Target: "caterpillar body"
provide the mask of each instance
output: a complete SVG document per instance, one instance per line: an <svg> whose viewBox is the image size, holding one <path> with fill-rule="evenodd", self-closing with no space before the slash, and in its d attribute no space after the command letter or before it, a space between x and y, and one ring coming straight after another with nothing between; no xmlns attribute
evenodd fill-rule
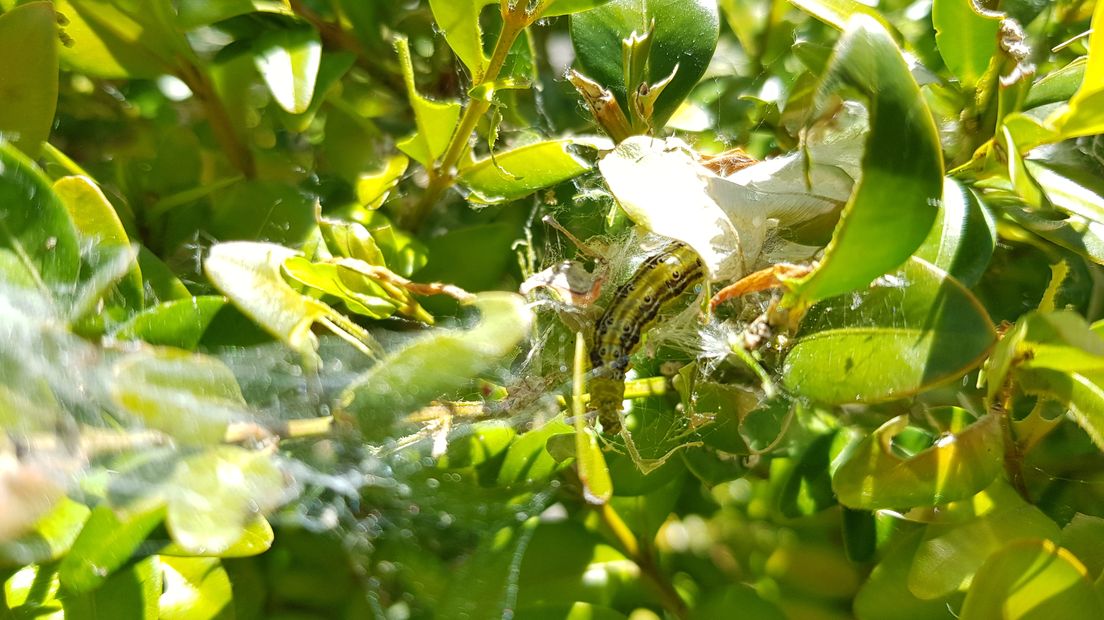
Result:
<svg viewBox="0 0 1104 620"><path fill-rule="evenodd" d="M630 363L630 357L639 347L643 332L658 321L662 310L684 292L702 282L705 275L704 264L695 251L681 242L672 242L644 262L627 282L617 289L609 305L597 322L589 356L593 372L589 387L591 408L596 410L604 431L614 433L620 430L620 412L625 390L625 375Z"/></svg>

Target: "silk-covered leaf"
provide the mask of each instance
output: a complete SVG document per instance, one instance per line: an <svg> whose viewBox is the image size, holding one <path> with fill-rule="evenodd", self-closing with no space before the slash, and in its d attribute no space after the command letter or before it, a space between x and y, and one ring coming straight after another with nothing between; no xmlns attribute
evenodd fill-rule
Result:
<svg viewBox="0 0 1104 620"><path fill-rule="evenodd" d="M558 140L539 142L496 153L493 157L488 157L461 168L457 181L472 192L468 199L475 203L496 204L520 199L540 190L574 178L590 169L590 164L571 151L571 147L597 147L602 142L578 138L566 138Z"/></svg>
<svg viewBox="0 0 1104 620"><path fill-rule="evenodd" d="M941 270L918 258L913 258L897 273L882 278L867 290L826 300L812 307L806 315L783 364L783 383L795 393L822 403L875 402L905 397L932 386L961 376L981 363L996 339L996 331L985 310L968 290Z"/></svg>

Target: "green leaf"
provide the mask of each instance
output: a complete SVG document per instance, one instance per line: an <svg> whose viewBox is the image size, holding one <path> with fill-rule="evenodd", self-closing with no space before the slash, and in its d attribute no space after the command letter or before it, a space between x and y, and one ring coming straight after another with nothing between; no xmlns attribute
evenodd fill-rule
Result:
<svg viewBox="0 0 1104 620"><path fill-rule="evenodd" d="M1025 111L1044 105L1068 101L1075 93L1083 81L1088 57L1080 57L1061 68L1047 73L1039 78L1032 86L1023 104Z"/></svg>
<svg viewBox="0 0 1104 620"><path fill-rule="evenodd" d="M190 298L165 302L149 308L137 314L114 330L111 335L118 340L140 340L153 345L175 347L187 350L195 350L207 328L227 302L226 298L219 296L199 296Z"/></svg>
<svg viewBox="0 0 1104 620"><path fill-rule="evenodd" d="M470 201L485 204L497 204L523 198L537 191L573 178L589 170L591 165L571 152L570 147L575 146L598 147L595 141L582 138L565 138L535 143L498 153L493 156L473 162L460 170L457 182L471 190Z"/></svg>
<svg viewBox="0 0 1104 620"><path fill-rule="evenodd" d="M583 12L600 6L610 1L608 0L551 0L541 15L541 17L549 17L566 15Z"/></svg>
<svg viewBox="0 0 1104 620"><path fill-rule="evenodd" d="M150 349L125 356L112 366L113 380L109 388L112 399L119 409L137 418L151 428L163 431L178 441L197 444L214 444L223 441L230 422L249 418L249 413L233 372L216 358L188 353L172 349Z"/></svg>
<svg viewBox="0 0 1104 620"><path fill-rule="evenodd" d="M138 620L156 620L164 617L159 614L159 597L162 597L162 573L157 559L152 557L141 561L124 570L111 575L97 590L61 597L65 612L65 617L93 620L112 620L122 618Z"/></svg>
<svg viewBox="0 0 1104 620"><path fill-rule="evenodd" d="M1104 570L1104 547L1099 542L1104 539L1104 518L1085 514L1077 513L1063 529L1060 542L1061 546L1071 551L1085 567L1090 579L1094 579L1100 576Z"/></svg>
<svg viewBox="0 0 1104 620"><path fill-rule="evenodd" d="M159 620L234 620L234 613L232 584L220 561L215 558L194 558L160 557L160 566L164 576L164 591L161 595Z"/></svg>
<svg viewBox="0 0 1104 620"><path fill-rule="evenodd" d="M67 591L77 594L91 591L102 586L109 576L131 559L148 534L164 520L164 511L159 508L131 515L118 516L108 505L100 505L95 508L59 568L59 576L63 586Z"/></svg>
<svg viewBox="0 0 1104 620"><path fill-rule="evenodd" d="M381 171L368 174L362 174L358 177L356 185L357 198L362 205L369 209L377 209L382 205L392 191L398 184L402 176L406 171L410 160L402 154L396 154L388 159Z"/></svg>
<svg viewBox="0 0 1104 620"><path fill-rule="evenodd" d="M440 609L447 609L458 617L481 618L498 618L510 608L514 592L517 568L539 523L539 518L533 517L513 527L485 532L478 548L454 571L453 576L438 604Z"/></svg>
<svg viewBox="0 0 1104 620"><path fill-rule="evenodd" d="M784 361L783 382L793 393L824 403L874 402L905 397L934 385L959 377L980 363L996 340L995 329L981 305L967 289L940 270L920 259L912 258L901 271L878 282L868 290L827 300L809 310Z"/></svg>
<svg viewBox="0 0 1104 620"><path fill-rule="evenodd" d="M980 620L999 617L1010 620L1059 616L1074 618L1092 618L1104 615L1104 609L1083 566L1072 554L1048 540L1025 540L1013 542L990 557L979 570L963 604L959 618L963 620Z"/></svg>
<svg viewBox="0 0 1104 620"><path fill-rule="evenodd" d="M282 28L266 30L253 42L253 54L254 62L269 90L280 107L291 114L300 114L307 111L310 106L313 95L321 61L321 43L318 32L312 28Z"/></svg>
<svg viewBox="0 0 1104 620"><path fill-rule="evenodd" d="M12 140L16 146L32 157L37 156L42 144L49 136L58 99L58 42L57 23L53 5L49 2L30 2L18 6L0 15L0 58L5 59L0 65L0 135Z"/></svg>
<svg viewBox="0 0 1104 620"><path fill-rule="evenodd" d="M962 523L936 523L929 525L911 566L908 581L910 591L923 600L943 597L970 586L976 572L994 552L998 551L1010 541L1021 538L1045 538L1056 540L1059 534L1058 526L1037 508L1014 496L1014 492L1008 489L998 504L987 513Z"/></svg>
<svg viewBox="0 0 1104 620"><path fill-rule="evenodd" d="M628 97L622 62L622 42L634 32L646 33L654 19L655 27L648 59L647 84L657 84L675 72L674 77L662 92L655 103L653 118L655 127L662 127L702 77L714 53L719 36L719 15L716 0L688 0L681 2L654 0L613 0L595 9L574 15L571 19L571 34L576 52L576 60L588 76L613 92L622 107L628 106Z"/></svg>
<svg viewBox="0 0 1104 620"><path fill-rule="evenodd" d="M540 427L521 434L509 447L498 475L497 483L501 486L522 486L545 481L567 464L557 461L548 451L547 447L550 439L562 435L573 435L574 429L563 421L562 417L557 417Z"/></svg>
<svg viewBox="0 0 1104 620"><path fill-rule="evenodd" d="M583 486L583 496L589 504L602 505L609 501L613 494L613 487L608 468L595 432L588 428L575 433L575 457L579 478Z"/></svg>
<svg viewBox="0 0 1104 620"><path fill-rule="evenodd" d="M177 0L177 12L180 28L191 29L212 24L235 16L257 12L273 13L290 16L294 15L286 0Z"/></svg>
<svg viewBox="0 0 1104 620"><path fill-rule="evenodd" d="M64 18L66 24L62 30L69 43L60 47L60 59L66 67L93 77L111 79L134 78L153 78L170 71L170 65L162 54L162 45L155 44L147 47L146 43L153 43L142 25L114 6L91 0L55 0L54 5L58 15Z"/></svg>
<svg viewBox="0 0 1104 620"><path fill-rule="evenodd" d="M841 503L849 507L870 510L936 505L968 498L987 488L1002 471L1003 461L1001 428L996 415L988 415L967 427L968 413L955 408L956 429L953 433L941 436L934 445L907 458L899 456L893 445L894 438L909 427L908 416L899 416L885 423L851 450L845 453L832 478L832 487Z"/></svg>
<svg viewBox="0 0 1104 620"><path fill-rule="evenodd" d="M763 599L751 586L744 584L734 584L718 588L709 593L699 605L695 606L690 616L691 620L706 620L718 618L733 617L753 618L757 620L783 620L787 617L775 604Z"/></svg>
<svg viewBox="0 0 1104 620"><path fill-rule="evenodd" d="M393 352L351 383L341 397L341 409L356 416L361 432L374 437L387 430L396 417L467 385L469 381L514 351L519 342L527 336L532 317L522 297L515 294L492 292L478 295L474 303L482 316L479 322L469 330L438 329Z"/></svg>
<svg viewBox="0 0 1104 620"><path fill-rule="evenodd" d="M1060 311L1046 314L1036 313L1025 315L1003 339L993 354L987 370L987 379L990 399L995 398L1011 371L1013 380L1024 392L1059 401L1069 407L1074 418L1099 447L1104 448L1104 338L1092 331L1084 319L1072 311Z"/></svg>
<svg viewBox="0 0 1104 620"><path fill-rule="evenodd" d="M199 555L217 555L225 553L241 540L257 516L276 507L284 495L284 477L268 454L230 446L220 446L189 457L181 462L168 489L166 523L174 541L182 550Z"/></svg>
<svg viewBox="0 0 1104 620"><path fill-rule="evenodd" d="M914 255L945 271L968 288L972 288L981 278L988 266L996 245L996 222L992 215L982 206L973 192L948 177L945 181L942 202L935 223L928 236Z"/></svg>
<svg viewBox="0 0 1104 620"><path fill-rule="evenodd" d="M230 546L217 553L205 552L199 555L208 556L212 555L222 558L238 558L255 556L263 553L270 549L274 539L274 533L270 524L266 518L260 515L255 515L246 523L240 538ZM164 556L171 556L192 557L197 555L194 551L190 550L175 542L171 542L158 550L158 554Z"/></svg>
<svg viewBox="0 0 1104 620"><path fill-rule="evenodd" d="M868 98L870 129L862 162L862 176L844 210L841 219L818 267L798 284L794 293L803 303L811 303L863 287L878 277L900 266L925 240L938 213L935 208L943 193L943 163L939 137L934 121L900 51L889 34L877 21L860 14L849 19L847 29L837 44L822 85L821 96L846 86L856 89Z"/></svg>
<svg viewBox="0 0 1104 620"><path fill-rule="evenodd" d="M1070 100L1069 107L1047 119L1048 124L1058 127L1063 137L1067 138L1104 133L1104 4L1098 2L1095 7L1090 28L1089 49L1083 80L1080 87Z"/></svg>
<svg viewBox="0 0 1104 620"><path fill-rule="evenodd" d="M281 272L283 262L299 253L284 247L272 244L244 242L215 244L204 263L204 269L212 284L231 300L242 312L271 334L301 354L311 356L317 346L317 340L310 330L313 323L331 313L331 309L322 302L299 294L286 283Z"/></svg>
<svg viewBox="0 0 1104 620"><path fill-rule="evenodd" d="M82 245L94 248L92 269L97 269L114 254L134 255L126 277L118 285L127 307L137 309L143 305L143 293L142 276L137 260L137 255L132 253L131 244L117 213L100 188L91 178L84 176L68 176L57 180L52 188L68 211Z"/></svg>
<svg viewBox="0 0 1104 620"><path fill-rule="evenodd" d="M980 10L973 0L935 0L932 7L932 19L936 32L936 43L946 65L967 90L973 87L988 69L991 59L998 49L998 35L1003 14Z"/></svg>
<svg viewBox="0 0 1104 620"><path fill-rule="evenodd" d="M31 564L48 562L63 556L73 545L90 513L89 509L84 505L63 497L47 513L36 522L30 532L9 540L0 540L0 567L16 567ZM60 492L54 493L44 485L35 490L42 494L54 495L55 502ZM19 505L13 506L6 501L5 511L18 511ZM8 524L4 522L6 537L11 533L7 528ZM10 496L6 492L4 500L10 500Z"/></svg>
<svg viewBox="0 0 1104 620"><path fill-rule="evenodd" d="M0 250L9 250L17 257L28 279L34 282L39 292L48 295L59 295L71 288L78 278L80 267L80 259L76 234L68 212L43 175L26 157L10 146L0 144Z"/></svg>
<svg viewBox="0 0 1104 620"><path fill-rule="evenodd" d="M408 41L403 37L398 37L395 42L407 90L407 96L414 113L416 130L413 134L397 144L398 148L406 154L426 167L430 167L447 149L459 121L461 105L456 102L437 102L426 99L417 92Z"/></svg>
<svg viewBox="0 0 1104 620"><path fill-rule="evenodd" d="M426 312L406 289L374 276L369 265L356 259L339 259L334 263L312 263L301 257L292 257L285 262L284 269L288 276L303 284L339 298L351 311L377 319L389 317L397 312L423 322L433 324L433 317Z"/></svg>
<svg viewBox="0 0 1104 620"><path fill-rule="evenodd" d="M909 588L908 575L918 548L922 541L923 529L915 529L895 539L881 553L881 559L854 598L855 615L862 619L892 618L899 620L947 620L948 610L959 607L948 597L926 599L917 597Z"/></svg>
<svg viewBox="0 0 1104 620"><path fill-rule="evenodd" d="M496 0L430 0L429 4L437 27L443 34L449 46L470 72L473 82L477 84L481 82L490 59L483 52L483 34L479 18L483 8L488 5L497 3Z"/></svg>
<svg viewBox="0 0 1104 620"><path fill-rule="evenodd" d="M857 0L789 0L791 4L822 21L842 31L847 30L849 20L856 16L861 15L875 20L888 32L894 32L892 25L874 8Z"/></svg>

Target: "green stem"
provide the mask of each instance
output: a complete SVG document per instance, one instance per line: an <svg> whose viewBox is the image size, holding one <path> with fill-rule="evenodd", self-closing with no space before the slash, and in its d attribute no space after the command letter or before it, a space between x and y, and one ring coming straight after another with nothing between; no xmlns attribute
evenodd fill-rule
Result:
<svg viewBox="0 0 1104 620"><path fill-rule="evenodd" d="M666 575L660 570L650 549L639 542L631 530L612 507L608 503L598 508L600 518L607 531L617 543L628 558L632 560L640 569L642 576L657 595L663 608L674 617L680 620L689 619L689 610L687 605Z"/></svg>
<svg viewBox="0 0 1104 620"><path fill-rule="evenodd" d="M445 190L452 186L456 177L455 167L469 147L469 139L480 120L491 107L493 92L484 97L470 100L462 114L457 128L452 136L444 154L435 166L429 170L429 180L426 190L419 201L408 214L404 223L409 230L418 230ZM519 35L542 14L545 3L530 15L521 4L511 9L503 2L503 25L487 68L473 86L473 91L497 80L509 53Z"/></svg>
<svg viewBox="0 0 1104 620"><path fill-rule="evenodd" d="M254 178L256 174L255 163L252 154L237 134L232 121L210 78L200 69L186 60L180 60L178 67L178 76L191 90L203 107L215 137L223 149L231 164L247 178Z"/></svg>
<svg viewBox="0 0 1104 620"><path fill-rule="evenodd" d="M1010 410L1011 404L1011 386L1006 385L996 397L995 402L990 405L990 414L998 416L1002 431L1004 447L1004 465L1006 473L1012 486L1026 502L1031 502L1023 471L1023 452L1013 430Z"/></svg>

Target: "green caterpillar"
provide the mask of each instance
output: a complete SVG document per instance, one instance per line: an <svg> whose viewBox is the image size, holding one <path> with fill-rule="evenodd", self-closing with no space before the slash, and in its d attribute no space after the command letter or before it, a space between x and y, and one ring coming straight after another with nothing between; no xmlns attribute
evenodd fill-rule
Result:
<svg viewBox="0 0 1104 620"><path fill-rule="evenodd" d="M589 355L593 372L589 387L591 408L596 410L605 432L614 433L621 429L620 412L625 390L625 375L630 363L630 356L638 349L643 332L657 322L664 307L687 290L702 282L705 274L705 267L699 256L688 246L680 242L672 242L644 262L627 282L617 289L609 305L597 323Z"/></svg>

